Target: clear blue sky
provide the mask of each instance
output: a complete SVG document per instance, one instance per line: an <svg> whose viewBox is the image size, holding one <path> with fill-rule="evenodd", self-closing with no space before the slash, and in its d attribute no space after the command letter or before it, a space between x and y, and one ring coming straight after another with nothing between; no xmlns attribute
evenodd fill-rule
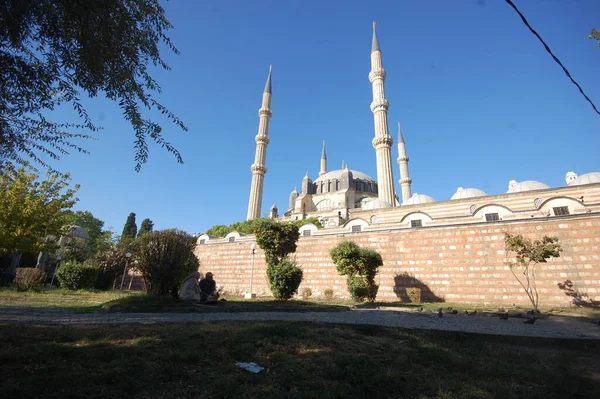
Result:
<svg viewBox="0 0 600 399"><path fill-rule="evenodd" d="M245 220L258 122L258 110L269 64L273 64L273 99L262 213L275 202L283 213L288 204L288 195L308 170L313 179L318 176L321 141L326 140L330 170L339 169L342 161L376 179L375 154L370 142L374 136L369 73L370 67L371 21L376 20L387 78L386 95L390 105L388 117L392 136L396 138L396 122L400 120L407 145L414 192L427 194L438 200L449 199L459 186L480 188L489 194L506 193L508 180L539 180L551 186L563 186L565 173L572 170L579 174L600 170L600 119L504 0L425 1L207 1L182 0L165 3L166 14L174 26L171 36L182 55L163 54L172 70L154 73L164 92L157 97L186 123L190 130L186 134L164 120L164 136L181 151L186 164L180 165L164 150L152 145L149 161L138 174L134 170L133 132L116 105L98 98L87 102L91 117L105 129L95 142L83 142L92 155L73 154L53 165L72 174L73 182L81 184L77 209L89 210L120 234L128 213L136 212L138 223L149 216L157 229L176 227L192 233L203 232L213 225ZM515 1L518 6L591 97L600 106L600 51L588 36L592 27L600 28L600 2L593 0ZM393 147L394 180L398 186L397 147Z"/></svg>

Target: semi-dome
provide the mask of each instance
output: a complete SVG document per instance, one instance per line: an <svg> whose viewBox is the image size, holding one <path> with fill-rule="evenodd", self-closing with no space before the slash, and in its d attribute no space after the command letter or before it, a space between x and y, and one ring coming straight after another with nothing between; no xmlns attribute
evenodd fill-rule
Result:
<svg viewBox="0 0 600 399"><path fill-rule="evenodd" d="M436 202L433 198L427 195L420 194L414 193L408 200L402 203L402 205L409 205L422 204Z"/></svg>
<svg viewBox="0 0 600 399"><path fill-rule="evenodd" d="M377 198L369 198L364 200L363 200L361 208L363 210L373 210L390 208L393 206L392 205L385 201L381 200Z"/></svg>
<svg viewBox="0 0 600 399"><path fill-rule="evenodd" d="M338 170L330 171L318 177L314 182L315 183L323 181L333 180L335 179L340 180L345 169L340 169ZM350 170L354 179L363 180L369 182L374 182L376 181L364 173L354 170Z"/></svg>
<svg viewBox="0 0 600 399"><path fill-rule="evenodd" d="M570 186L583 185L587 184L600 183L600 172L593 172L578 176L576 174L574 179L567 184ZM574 172L569 172L572 173Z"/></svg>
<svg viewBox="0 0 600 399"><path fill-rule="evenodd" d="M508 185L508 189L507 193L513 193L529 191L547 189L551 187L543 183L536 181L530 180L528 181L518 182L514 180L511 180Z"/></svg>
<svg viewBox="0 0 600 399"><path fill-rule="evenodd" d="M468 188L464 189L461 187L459 187L454 195L452 195L451 200L469 198L485 196L487 195L485 192L479 189L475 188Z"/></svg>

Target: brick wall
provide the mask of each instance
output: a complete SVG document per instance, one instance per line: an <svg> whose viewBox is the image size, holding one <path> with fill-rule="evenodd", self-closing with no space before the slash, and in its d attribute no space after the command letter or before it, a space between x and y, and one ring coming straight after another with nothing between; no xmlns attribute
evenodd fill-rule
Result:
<svg viewBox="0 0 600 399"><path fill-rule="evenodd" d="M588 294L591 299L600 300L600 215L593 214L554 218L486 223L413 229L392 229L375 232L327 234L327 230L320 230L318 235L300 238L295 256L304 273L304 280L300 288L311 287L314 296L320 296L326 288L332 288L336 297L348 297L345 278L338 275L329 256L329 250L343 240L353 240L359 245L375 249L381 254L384 261L377 278L380 285L377 299L387 301L406 299L405 287L421 287L426 301L438 297L450 302L511 304L515 303L528 304L528 299L504 262L504 231L540 239L543 235L558 236L564 251L561 257L538 266L537 278L541 305L568 305L571 300L556 284L570 279L579 292ZM252 260L250 245L255 237L243 236L237 242L197 245L196 250L201 272L213 271L218 284L225 292L242 294L249 289ZM253 292L259 295L271 295L266 281L264 254L258 247L255 257Z"/></svg>

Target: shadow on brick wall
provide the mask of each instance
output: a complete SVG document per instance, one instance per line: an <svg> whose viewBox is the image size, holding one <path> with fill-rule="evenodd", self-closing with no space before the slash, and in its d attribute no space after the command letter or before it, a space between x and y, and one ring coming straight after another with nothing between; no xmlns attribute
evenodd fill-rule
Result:
<svg viewBox="0 0 600 399"><path fill-rule="evenodd" d="M444 299L434 294L428 286L418 279L410 275L406 271L402 274L396 275L394 279L395 283L394 287L394 291L397 297L404 303L444 302Z"/></svg>
<svg viewBox="0 0 600 399"><path fill-rule="evenodd" d="M571 280L566 280L562 283L557 283L559 289L563 290L566 296L572 297L572 304L578 307L590 308L595 309L600 309L600 301L591 300L586 293L580 293L574 286Z"/></svg>

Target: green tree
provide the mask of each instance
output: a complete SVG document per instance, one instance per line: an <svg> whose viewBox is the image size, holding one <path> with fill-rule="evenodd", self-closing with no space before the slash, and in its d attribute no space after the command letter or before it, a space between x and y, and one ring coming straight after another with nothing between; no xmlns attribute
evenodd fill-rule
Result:
<svg viewBox="0 0 600 399"><path fill-rule="evenodd" d="M13 254L13 261L10 268L13 273L18 263L19 253L34 253L50 250L56 246L53 240L45 240L49 235L56 239L62 235L65 222L65 211L71 208L78 199L74 196L80 185L75 185L73 189L68 188L69 174L62 175L52 172L46 173L44 180L39 180L39 176L27 165L17 170L11 164L0 170L0 254Z"/></svg>
<svg viewBox="0 0 600 399"><path fill-rule="evenodd" d="M383 263L382 259L380 254L373 250L362 248L352 241L344 241L336 246L330 251L330 255L334 263L339 274L347 276L347 285L351 295L354 300L361 301L366 298L370 301L375 301L379 286L375 284L375 277L379 268Z"/></svg>
<svg viewBox="0 0 600 399"><path fill-rule="evenodd" d="M298 267L295 261L289 259L289 254L296 252L296 243L299 238L299 233L298 229L294 224L288 223L282 223L267 219L263 219L256 225L256 241L259 246L265 253L267 265L267 276L271 290L274 296L279 299L286 300L292 297L297 291L303 277L302 269Z"/></svg>
<svg viewBox="0 0 600 399"><path fill-rule="evenodd" d="M187 275L199 269L199 262L194 254L195 244L194 238L181 230L171 229L172 230L155 231L147 233L140 237L136 255L136 266L143 275L147 292L152 294L167 295L172 285L179 285Z"/></svg>
<svg viewBox="0 0 600 399"><path fill-rule="evenodd" d="M534 240L526 238L521 235L512 235L505 232L505 241L506 259L505 263L509 266L513 275L525 291L533 306L535 312L539 312L539 299L535 277L535 268L538 263L546 263L549 258L556 257L560 257L560 254L563 250L559 243L559 238L545 236L540 240ZM519 273L523 277L518 277Z"/></svg>
<svg viewBox="0 0 600 399"><path fill-rule="evenodd" d="M143 109L159 112L185 132L186 127L177 117L152 96L162 90L149 71L156 66L169 70L158 49L163 46L175 54L179 53L166 33L172 28L158 0L113 0L91 1L53 0L20 1L0 0L0 71L0 161L12 163L23 163L26 157L46 167L50 167L42 158L58 159L70 150L84 151L75 141L90 138L85 132L94 132L99 129L89 116L81 101L83 95L94 97L101 95L119 105L126 120L131 124L135 137L135 167L138 172L148 157L148 137L174 155L179 163L183 162L179 152L163 139L161 125L141 115ZM55 122L48 119L49 112L62 105L67 105L79 114L79 121L68 123Z"/></svg>
<svg viewBox="0 0 600 399"><path fill-rule="evenodd" d="M125 224L123 230L121 237L121 242L130 241L136 238L137 232L136 218L136 214L132 212L128 216Z"/></svg>
<svg viewBox="0 0 600 399"><path fill-rule="evenodd" d="M598 48L600 48L600 30L594 29L592 29L589 38L592 39L597 40L598 42Z"/></svg>
<svg viewBox="0 0 600 399"><path fill-rule="evenodd" d="M206 235L207 234L214 237L225 237L228 233L232 231L228 226L224 225L215 225L206 231Z"/></svg>
<svg viewBox="0 0 600 399"><path fill-rule="evenodd" d="M90 238L87 245L93 253L96 253L107 250L111 244L111 232L103 230L105 222L97 218L90 211L81 211L79 210L74 212L69 210L65 212L66 223L72 225L76 225L85 229L88 233Z"/></svg>
<svg viewBox="0 0 600 399"><path fill-rule="evenodd" d="M140 225L140 229L137 234L138 238L147 233L151 232L154 227L154 222L147 218L143 220L142 219L142 224Z"/></svg>

